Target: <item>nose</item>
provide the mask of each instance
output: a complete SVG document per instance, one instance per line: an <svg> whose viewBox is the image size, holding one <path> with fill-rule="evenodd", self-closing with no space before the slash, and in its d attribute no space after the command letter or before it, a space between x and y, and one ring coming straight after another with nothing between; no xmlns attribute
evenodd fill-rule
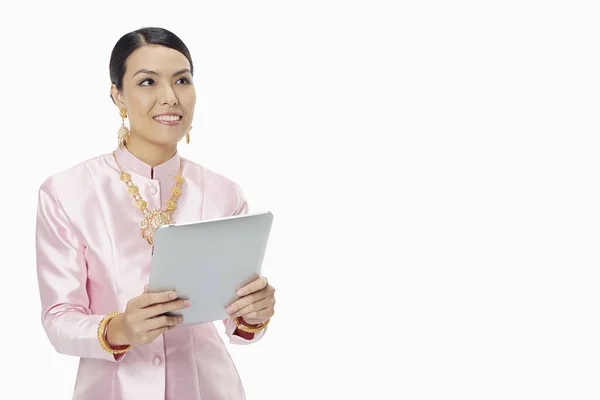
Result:
<svg viewBox="0 0 600 400"><path fill-rule="evenodd" d="M178 104L178 100L176 95L174 91L170 85L163 85L164 89L161 93L161 99L160 103L163 105L168 104L166 105L174 106Z"/></svg>

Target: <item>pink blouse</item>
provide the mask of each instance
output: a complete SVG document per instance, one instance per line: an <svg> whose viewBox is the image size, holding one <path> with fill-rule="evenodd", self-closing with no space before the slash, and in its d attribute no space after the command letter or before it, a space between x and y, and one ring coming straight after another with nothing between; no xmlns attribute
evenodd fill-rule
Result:
<svg viewBox="0 0 600 400"><path fill-rule="evenodd" d="M123 355L115 356L103 350L97 341L97 327L103 316L114 311L124 311L128 301L141 294L149 279L151 248L141 236L139 225L142 216L121 178L116 163L110 153L89 160L49 177L40 187L36 231L37 272L41 299L43 325L50 341L59 353L80 357L73 399L98 400L154 400L175 399L196 400L245 399L242 383L232 360L213 323L178 327L161 335L152 343L133 347ZM240 186L221 175L183 158L183 175L185 179L173 218L177 223L248 213L248 206ZM179 154L153 169L133 156L127 149L116 149L116 155L122 168L131 175L149 209L166 208L180 164ZM261 339L266 329L249 338L238 336L233 321L229 319L223 321L230 344L249 344Z"/></svg>

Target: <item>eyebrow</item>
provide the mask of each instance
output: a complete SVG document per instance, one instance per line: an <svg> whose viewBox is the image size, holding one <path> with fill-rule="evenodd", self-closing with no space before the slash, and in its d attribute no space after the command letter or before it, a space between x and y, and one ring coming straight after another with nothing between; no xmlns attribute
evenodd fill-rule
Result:
<svg viewBox="0 0 600 400"><path fill-rule="evenodd" d="M145 69L141 69L135 73L132 77L134 77L138 74L140 73L144 73L152 75L159 75L157 72ZM183 73L187 72L191 74L191 71L188 69L186 68L176 72L171 76L174 77Z"/></svg>

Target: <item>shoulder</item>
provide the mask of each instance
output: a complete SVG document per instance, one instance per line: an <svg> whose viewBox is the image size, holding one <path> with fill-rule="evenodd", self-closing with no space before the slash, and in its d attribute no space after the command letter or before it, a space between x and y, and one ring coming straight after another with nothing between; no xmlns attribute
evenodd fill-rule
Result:
<svg viewBox="0 0 600 400"><path fill-rule="evenodd" d="M55 197L66 192L72 192L77 191L81 193L92 184L89 176L100 168L110 168L109 160L112 154L103 154L80 162L79 163L46 177L39 187L39 192L46 192Z"/></svg>
<svg viewBox="0 0 600 400"><path fill-rule="evenodd" d="M235 211L246 201L240 184L228 177L224 175L188 159L184 159L184 178L193 182L197 182L200 186L207 200L216 202L230 208Z"/></svg>
<svg viewBox="0 0 600 400"><path fill-rule="evenodd" d="M213 187L219 187L228 190L235 190L240 188L240 185L236 182L220 173L199 164L188 159L183 158L185 167L187 167L185 173L199 179L205 185Z"/></svg>

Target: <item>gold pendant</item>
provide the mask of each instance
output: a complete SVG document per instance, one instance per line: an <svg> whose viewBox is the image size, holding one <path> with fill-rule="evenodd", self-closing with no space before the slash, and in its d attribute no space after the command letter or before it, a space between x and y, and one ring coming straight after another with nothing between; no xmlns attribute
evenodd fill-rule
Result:
<svg viewBox="0 0 600 400"><path fill-rule="evenodd" d="M163 225L167 225L172 223L170 214L159 209L156 209L150 212L149 212L141 223L140 226L142 233L142 237L147 241L149 245L153 245L153 237L155 232L157 228Z"/></svg>
<svg viewBox="0 0 600 400"><path fill-rule="evenodd" d="M123 171L117 159L115 150L112 155L120 171L120 179L127 185L129 193L136 202L136 206L145 218L141 221L140 226L143 238L152 246L154 233L160 226L174 223L171 218L172 213L176 210L177 202L182 193L181 187L185 181L182 175L183 161L181 158L180 163L179 171L175 178L176 183L172 190L172 194L171 198L167 203L167 207L166 212L158 208L150 212L147 208L147 203L142 198L139 192L139 188L131 181L131 175Z"/></svg>

